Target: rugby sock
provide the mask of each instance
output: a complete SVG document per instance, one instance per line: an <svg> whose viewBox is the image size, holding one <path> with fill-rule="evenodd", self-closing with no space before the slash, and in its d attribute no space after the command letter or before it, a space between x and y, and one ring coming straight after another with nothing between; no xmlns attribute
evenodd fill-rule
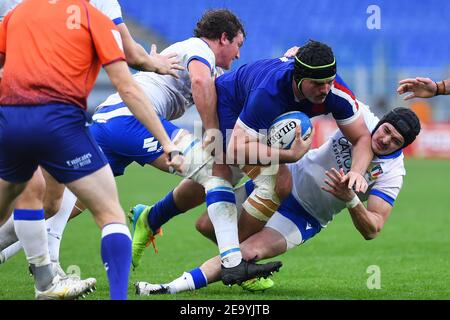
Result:
<svg viewBox="0 0 450 320"><path fill-rule="evenodd" d="M42 209L35 210L29 209L14 209L14 223L15 231L24 249L27 259L31 266L36 283L36 288L39 290L46 290L51 284L54 274L49 255L48 248L47 232L45 227L44 210Z"/></svg>
<svg viewBox="0 0 450 320"><path fill-rule="evenodd" d="M50 258L52 262L59 262L59 254L62 237L64 230L77 199L75 195L67 188L65 189L62 202L60 210L52 217L47 220L46 222L48 237L48 244L49 248Z"/></svg>
<svg viewBox="0 0 450 320"><path fill-rule="evenodd" d="M109 282L110 288L110 298L113 300L126 300L127 297L129 274L131 263L131 236L128 228L125 224L113 223L104 226L102 230L101 251L102 258Z"/></svg>
<svg viewBox="0 0 450 320"><path fill-rule="evenodd" d="M8 247L12 244L18 241L17 235L16 235L14 227L14 222L13 215L11 215L9 219L0 227L0 249L2 250Z"/></svg>
<svg viewBox="0 0 450 320"><path fill-rule="evenodd" d="M3 256L3 261L0 262L3 263L10 259L10 258L18 253L22 248L20 241L17 241L1 251L1 255Z"/></svg>
<svg viewBox="0 0 450 320"><path fill-rule="evenodd" d="M206 277L200 268L196 268L188 272L184 272L183 275L169 283L167 285L170 293L173 294L190 290L194 290L202 288L207 286L207 281Z"/></svg>
<svg viewBox="0 0 450 320"><path fill-rule="evenodd" d="M222 180L220 185L213 188L207 188L206 201L208 211L208 215L214 227L218 246L222 262L225 267L230 268L238 265L242 261L242 256L239 245L237 222L237 211L235 201L235 195L232 186L224 180Z"/></svg>
<svg viewBox="0 0 450 320"><path fill-rule="evenodd" d="M154 233L165 223L173 217L180 214L184 212L179 209L174 202L173 191L171 191L161 200L156 203L152 208L148 216L148 224L153 233Z"/></svg>

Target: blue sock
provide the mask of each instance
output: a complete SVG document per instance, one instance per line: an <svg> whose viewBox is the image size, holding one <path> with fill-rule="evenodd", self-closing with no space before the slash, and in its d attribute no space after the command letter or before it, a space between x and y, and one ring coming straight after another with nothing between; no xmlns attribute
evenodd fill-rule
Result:
<svg viewBox="0 0 450 320"><path fill-rule="evenodd" d="M195 289L199 289L207 286L207 281L206 277L200 268L196 268L188 272L192 277L195 287Z"/></svg>
<svg viewBox="0 0 450 320"><path fill-rule="evenodd" d="M113 223L104 226L102 230L101 251L102 258L108 277L110 288L110 296L111 300L126 300L127 298L129 274L131 263L131 238L129 230L127 226L119 223Z"/></svg>
<svg viewBox="0 0 450 320"><path fill-rule="evenodd" d="M156 203L151 210L151 212L148 216L148 224L153 232L156 232L162 225L175 216L184 212L184 211L179 210L174 201L173 195L173 191L171 191L161 200Z"/></svg>

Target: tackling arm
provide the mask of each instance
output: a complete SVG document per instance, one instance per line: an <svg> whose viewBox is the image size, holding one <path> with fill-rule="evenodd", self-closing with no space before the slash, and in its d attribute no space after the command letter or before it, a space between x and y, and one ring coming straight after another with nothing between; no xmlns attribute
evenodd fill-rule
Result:
<svg viewBox="0 0 450 320"><path fill-rule="evenodd" d="M322 186L321 189L333 195L340 200L345 202L354 224L357 229L367 241L373 239L379 234L392 210L392 206L384 200L379 197L371 194L368 199L367 208L364 205L359 199L354 191L347 188L345 183L341 179L344 175L344 170L337 171L334 167L324 173L329 178L324 181L327 186Z"/></svg>
<svg viewBox="0 0 450 320"><path fill-rule="evenodd" d="M370 195L368 200L367 209L361 201L356 207L348 209L354 225L364 238L365 240L369 240L373 239L378 236L379 233L383 227L392 210L392 206L384 200L378 197L379 196Z"/></svg>
<svg viewBox="0 0 450 320"><path fill-rule="evenodd" d="M217 113L217 97L214 80L211 76L211 69L203 63L197 60L192 60L189 64L189 75L190 75L193 99L202 121L203 125L206 130L211 129L218 129L219 123Z"/></svg>
<svg viewBox="0 0 450 320"><path fill-rule="evenodd" d="M351 123L346 125L337 125L341 131L349 140L353 146L352 165L349 174L349 183L348 187L352 188L354 183L356 192L365 192L367 189L367 183L364 178L364 175L374 155L371 146L371 135L364 121L364 118L362 112L357 119ZM352 177L352 172L357 174L361 177Z"/></svg>

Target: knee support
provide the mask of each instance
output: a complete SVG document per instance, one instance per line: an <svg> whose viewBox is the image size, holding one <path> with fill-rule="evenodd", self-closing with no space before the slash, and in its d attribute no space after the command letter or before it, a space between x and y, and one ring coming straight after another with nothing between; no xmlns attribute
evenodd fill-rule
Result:
<svg viewBox="0 0 450 320"><path fill-rule="evenodd" d="M279 165L272 165L267 167L257 166L245 166L241 169L254 181L254 189L242 206L248 213L258 220L264 222L268 221L278 208L280 204L280 200L275 191L276 181Z"/></svg>

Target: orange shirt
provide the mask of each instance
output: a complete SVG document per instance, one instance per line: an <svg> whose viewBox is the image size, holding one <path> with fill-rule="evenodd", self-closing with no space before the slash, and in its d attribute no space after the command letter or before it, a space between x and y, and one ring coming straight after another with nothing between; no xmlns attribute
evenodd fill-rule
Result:
<svg viewBox="0 0 450 320"><path fill-rule="evenodd" d="M51 103L63 103L76 105L86 110L87 98L97 77L101 66L125 59L121 44L120 35L113 22L85 0L28 0L20 4L8 14L0 25L0 52L6 55L3 78L0 83L0 105L39 105Z"/></svg>

